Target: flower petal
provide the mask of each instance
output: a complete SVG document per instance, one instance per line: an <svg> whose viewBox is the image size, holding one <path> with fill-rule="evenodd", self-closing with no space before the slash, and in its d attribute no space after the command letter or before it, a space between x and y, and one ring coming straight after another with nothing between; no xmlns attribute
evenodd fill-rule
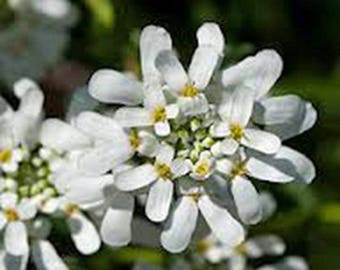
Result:
<svg viewBox="0 0 340 270"><path fill-rule="evenodd" d="M33 242L32 248L32 252L34 263L38 270L56 270L54 269L63 270L67 270L68 268L63 261L49 241L43 240L38 240Z"/></svg>
<svg viewBox="0 0 340 270"><path fill-rule="evenodd" d="M207 112L209 108L209 105L207 100L204 94L198 94L197 96L193 97L180 97L178 98L178 102L181 112L186 116L192 116L200 114L203 114Z"/></svg>
<svg viewBox="0 0 340 270"><path fill-rule="evenodd" d="M211 46L215 51L221 55L223 55L223 54L225 43L224 37L222 32L220 28L217 24L213 23L204 23L198 30L196 35L197 35L198 42L199 46Z"/></svg>
<svg viewBox="0 0 340 270"><path fill-rule="evenodd" d="M285 250L286 250L286 246L283 240L279 237L275 235L261 235L263 236L259 236L253 237L246 242L247 255L252 258L259 258L267 255L274 256L278 256L284 254Z"/></svg>
<svg viewBox="0 0 340 270"><path fill-rule="evenodd" d="M121 172L117 173L115 179L115 184L117 188L123 191L129 191L136 190L143 187L148 185L154 181L156 180L157 176L153 165L149 164L145 164L135 168L126 170Z"/></svg>
<svg viewBox="0 0 340 270"><path fill-rule="evenodd" d="M70 125L60 120L56 119L50 119L43 122L40 136L41 138L41 142L43 145L58 151L63 151L74 150L83 148L91 146L91 140L86 136L82 133Z"/></svg>
<svg viewBox="0 0 340 270"><path fill-rule="evenodd" d="M125 140L126 136L117 140L113 143L103 143L94 148L89 150L79 157L78 163L78 167L81 171L86 173L90 175L99 175L107 172L115 168L127 160L133 155L133 151L131 147L129 142Z"/></svg>
<svg viewBox="0 0 340 270"><path fill-rule="evenodd" d="M132 108L124 107L117 110L114 116L114 120L124 127L139 127L148 126L152 125L152 121L150 113L148 110L141 108Z"/></svg>
<svg viewBox="0 0 340 270"><path fill-rule="evenodd" d="M307 270L309 269L308 265L304 259L300 257L294 256L290 256L285 258L279 262L271 265L266 265L259 268L257 269L260 270Z"/></svg>
<svg viewBox="0 0 340 270"><path fill-rule="evenodd" d="M164 221L167 218L172 200L173 196L174 185L172 181L163 179L158 179L153 185L152 184L148 193L147 201L145 210L147 216L151 221L158 222Z"/></svg>
<svg viewBox="0 0 340 270"><path fill-rule="evenodd" d="M156 158L156 160L157 162L165 164L170 165L172 160L173 160L175 153L175 149L169 145L165 143L161 144L157 155Z"/></svg>
<svg viewBox="0 0 340 270"><path fill-rule="evenodd" d="M177 178L181 176L183 176L190 172L190 171L192 167L192 163L188 160L184 160L180 158L176 158L178 159L173 160L171 164L171 171L173 175L173 178Z"/></svg>
<svg viewBox="0 0 340 270"><path fill-rule="evenodd" d="M242 255L234 255L232 256L231 256L228 262L228 269L231 270L242 270L246 269L247 262L246 261L246 257Z"/></svg>
<svg viewBox="0 0 340 270"><path fill-rule="evenodd" d="M16 208L16 207L18 200L18 195L14 193L10 192L5 192L0 195L1 208L2 207L3 209L10 208Z"/></svg>
<svg viewBox="0 0 340 270"><path fill-rule="evenodd" d="M108 140L112 141L118 138L127 137L126 133L123 130L121 126L112 119L106 116L101 115L97 113L87 111L89 112L82 112L76 119L76 126L85 133L92 137L92 138L96 138L104 140Z"/></svg>
<svg viewBox="0 0 340 270"><path fill-rule="evenodd" d="M274 84L279 77L282 71L283 65L281 57L274 50L270 50L266 49L261 51L254 56L248 57L236 65L226 69L223 71L222 78L223 85L226 87L231 86L237 86L242 85L250 88L252 90L248 93L256 99L258 99L264 96Z"/></svg>
<svg viewBox="0 0 340 270"><path fill-rule="evenodd" d="M21 220L27 220L32 218L36 215L37 211L37 209L33 201L28 199L22 199L20 203L18 204L17 209L19 216Z"/></svg>
<svg viewBox="0 0 340 270"><path fill-rule="evenodd" d="M217 160L216 165L216 170L221 173L226 175L230 175L231 172L233 167L233 162L230 160L225 158L223 159Z"/></svg>
<svg viewBox="0 0 340 270"><path fill-rule="evenodd" d="M19 111L24 114L31 117L37 118L41 116L43 109L44 96L42 92L39 88L31 88L21 97L20 104L18 110Z"/></svg>
<svg viewBox="0 0 340 270"><path fill-rule="evenodd" d="M260 205L259 196L255 188L251 182L245 178L237 176L232 180L231 185L231 190L240 219L246 224L256 224L261 220L261 216L262 210Z"/></svg>
<svg viewBox="0 0 340 270"><path fill-rule="evenodd" d="M170 252L175 253L181 252L185 250L189 244L192 235L195 229L198 216L198 210L197 206L195 202L191 197L187 196L183 196L178 200L170 218L167 222L164 230L161 235L161 243L164 248Z"/></svg>
<svg viewBox="0 0 340 270"><path fill-rule="evenodd" d="M197 88L202 90L205 89L209 82L218 63L219 57L218 52L214 48L207 46L199 46L195 51L188 72L191 83Z"/></svg>
<svg viewBox="0 0 340 270"><path fill-rule="evenodd" d="M156 58L155 65L162 75L166 83L168 84L172 91L178 92L179 91L183 88L188 81L188 78L186 73L183 67L175 54L172 50L165 50L161 52L160 52Z"/></svg>
<svg viewBox="0 0 340 270"><path fill-rule="evenodd" d="M168 121L159 121L154 124L155 133L159 136L162 137L168 136L169 135L171 131L170 129L170 125Z"/></svg>
<svg viewBox="0 0 340 270"><path fill-rule="evenodd" d="M158 150L159 144L157 139L156 138L156 137L145 131L139 131L138 134L141 140L141 143L138 148L137 151L142 155L150 157L154 157L156 154Z"/></svg>
<svg viewBox="0 0 340 270"><path fill-rule="evenodd" d="M68 220L69 227L71 232L71 236L73 241L79 252L85 255L93 254L100 248L101 242L100 238L96 229L94 225L90 221L90 220L81 213L79 212L71 214Z"/></svg>
<svg viewBox="0 0 340 270"><path fill-rule="evenodd" d="M244 230L241 224L234 218L230 214L226 209L219 206L213 202L211 200L208 195L204 195L199 198L198 205L201 212L205 220L216 237L223 243L229 246L235 246L239 244L244 240L245 234Z"/></svg>
<svg viewBox="0 0 340 270"><path fill-rule="evenodd" d="M115 247L119 247L127 245L131 240L131 224L133 215L134 207L134 200L132 196L126 193L116 192L110 200L110 207L108 208L102 221L100 233L104 242L109 245Z"/></svg>
<svg viewBox="0 0 340 270"><path fill-rule="evenodd" d="M136 105L141 103L143 98L142 85L137 81L129 78L125 75L121 73L114 70L102 69L93 74L89 82L89 86L88 87L90 95L96 99L104 103L115 103L127 105Z"/></svg>
<svg viewBox="0 0 340 270"><path fill-rule="evenodd" d="M267 154L275 154L279 149L281 145L281 141L280 140L276 135L261 130L248 128L246 129L245 130L245 134L243 138L241 140L241 144L242 144L248 147L264 153Z"/></svg>
<svg viewBox="0 0 340 270"><path fill-rule="evenodd" d="M223 140L220 145L220 151L225 155L231 155L235 154L239 146L239 144L236 140L227 138L228 139Z"/></svg>
<svg viewBox="0 0 340 270"><path fill-rule="evenodd" d="M152 25L149 25L143 29L140 38L140 45L141 65L144 81L154 81L154 79L159 79L160 75L158 71L155 66L155 60L160 51L166 50L170 50L172 47L172 43L171 38L167 31L163 28Z"/></svg>
<svg viewBox="0 0 340 270"><path fill-rule="evenodd" d="M23 222L19 221L9 222L5 230L4 237L4 244L6 251L12 255L19 256L23 256L28 253L29 249L28 242L28 237L26 227Z"/></svg>

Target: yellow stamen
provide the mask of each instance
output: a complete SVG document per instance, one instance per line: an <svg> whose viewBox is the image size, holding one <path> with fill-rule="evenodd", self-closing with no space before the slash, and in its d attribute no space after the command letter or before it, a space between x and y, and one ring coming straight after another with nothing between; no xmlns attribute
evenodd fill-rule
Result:
<svg viewBox="0 0 340 270"><path fill-rule="evenodd" d="M70 216L74 214L74 213L78 211L78 206L75 204L70 203L66 205L64 210L67 215Z"/></svg>
<svg viewBox="0 0 340 270"><path fill-rule="evenodd" d="M141 140L138 134L138 131L136 129L132 129L130 132L130 136L129 137L130 143L133 149L135 150L140 146L141 142Z"/></svg>
<svg viewBox="0 0 340 270"><path fill-rule="evenodd" d="M201 194L197 193L193 193L188 195L190 197L197 203L199 199L201 196Z"/></svg>
<svg viewBox="0 0 340 270"><path fill-rule="evenodd" d="M207 160L202 160L204 161L200 161L200 162L195 171L196 171L197 174L202 175L207 175L210 171L209 164Z"/></svg>
<svg viewBox="0 0 340 270"><path fill-rule="evenodd" d="M12 158L12 154L11 150L7 149L3 149L5 150L0 150L0 163L6 163L10 162L11 158Z"/></svg>
<svg viewBox="0 0 340 270"><path fill-rule="evenodd" d="M232 177L245 175L247 172L247 162L245 161L238 161L236 162L235 162L231 171L231 173Z"/></svg>
<svg viewBox="0 0 340 270"><path fill-rule="evenodd" d="M237 254L244 255L247 253L247 250L245 242L240 243L242 244L237 245L234 249L234 250Z"/></svg>
<svg viewBox="0 0 340 270"><path fill-rule="evenodd" d="M18 220L19 218L19 216L16 210L11 208L7 209L5 209L4 212L5 218L6 218L8 222L13 222Z"/></svg>
<svg viewBox="0 0 340 270"><path fill-rule="evenodd" d="M180 94L181 95L185 97L194 97L198 95L199 91L197 88L189 84L186 85L181 89Z"/></svg>
<svg viewBox="0 0 340 270"><path fill-rule="evenodd" d="M155 168L155 169L157 173L159 176L160 177L164 179L171 179L172 174L171 171L170 167L166 164L162 163L157 163L156 161Z"/></svg>
<svg viewBox="0 0 340 270"><path fill-rule="evenodd" d="M198 241L197 246L197 252L202 255L206 253L210 248L211 245L210 244L207 240L203 239L203 240Z"/></svg>
<svg viewBox="0 0 340 270"><path fill-rule="evenodd" d="M151 117L153 122L153 123L162 122L166 121L167 117L166 112L166 110L164 106L156 106L153 112Z"/></svg>
<svg viewBox="0 0 340 270"><path fill-rule="evenodd" d="M231 133L230 137L239 142L244 136L244 130L242 126L239 124L235 123L230 125L230 133Z"/></svg>

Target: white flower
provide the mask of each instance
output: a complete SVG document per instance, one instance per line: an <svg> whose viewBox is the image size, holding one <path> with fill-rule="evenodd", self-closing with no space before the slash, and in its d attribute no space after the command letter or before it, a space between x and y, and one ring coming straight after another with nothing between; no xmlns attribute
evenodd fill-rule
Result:
<svg viewBox="0 0 340 270"><path fill-rule="evenodd" d="M91 78L89 84L89 93L98 100L105 103L115 103L127 105L137 105L143 102L143 90L144 86L159 88L162 82L161 76L155 67L154 61L158 53L162 50L171 49L172 43L170 36L163 28L154 26L147 26L142 31L140 39L140 46L141 62L143 78L143 83L133 79L126 75L114 70L105 69L97 71Z"/></svg>
<svg viewBox="0 0 340 270"><path fill-rule="evenodd" d="M162 89L146 89L145 94L145 108L136 107L130 108L122 108L117 110L115 114L114 118L118 123L124 127L143 127L154 126L155 133L159 136L166 136L170 134L170 125L168 121L169 119L173 119L177 117L179 110L176 104L167 105L165 98L163 94Z"/></svg>
<svg viewBox="0 0 340 270"><path fill-rule="evenodd" d="M167 50L160 52L155 61L156 66L161 73L171 93L178 98L178 102L182 112L186 115L194 115L208 112L207 111L209 106L205 96L201 93L208 85L218 64L224 48L224 39L220 29L216 24L206 23L201 26L197 33L198 43L198 47L195 51L187 74L173 51Z"/></svg>
<svg viewBox="0 0 340 270"><path fill-rule="evenodd" d="M231 247L220 242L214 235L210 234L210 235L204 238L198 242L197 247L197 251L203 256L211 263L220 263L227 260L228 269L233 270L243 270L248 269L247 258L255 259L260 258L266 256L279 256L283 254L286 249L286 245L280 237L273 235L264 235L252 237L237 246Z"/></svg>
<svg viewBox="0 0 340 270"><path fill-rule="evenodd" d="M115 184L117 188L123 191L131 191L140 189L146 186L149 186L148 196L146 204L146 214L152 221L159 222L163 221L167 218L173 196L174 186L173 180L187 173L190 169L190 165L183 160L179 159L174 159L175 152L173 148L165 144L160 147L154 164L144 164L129 170L126 170L116 174Z"/></svg>
<svg viewBox="0 0 340 270"><path fill-rule="evenodd" d="M27 253L29 248L28 243L27 230L24 221L34 218L37 212L35 205L29 199L18 202L18 196L13 193L3 193L0 197L1 206L0 219L0 227L1 229L5 228L4 236L4 240L5 250L10 254L19 256Z"/></svg>
<svg viewBox="0 0 340 270"><path fill-rule="evenodd" d="M240 145L254 149L267 154L273 154L277 152L281 144L280 139L275 135L261 130L255 127L249 126L253 109L254 99L243 89L237 89L228 96L220 106L218 112L222 120L222 122L214 124L211 129L211 136L219 138L225 138L219 145L220 150L223 154L230 155L234 154Z"/></svg>
<svg viewBox="0 0 340 270"><path fill-rule="evenodd" d="M308 270L309 268L307 263L303 258L296 256L288 256L279 262L274 264L262 266L256 269L259 270L284 270L288 269L293 270Z"/></svg>
<svg viewBox="0 0 340 270"><path fill-rule="evenodd" d="M234 246L239 244L244 240L245 234L243 227L229 212L226 208L222 207L214 201L202 187L192 187L188 189L182 190L182 195L178 200L169 219L167 221L164 229L161 235L161 245L167 250L174 253L183 252L189 244L193 233L196 227L196 223L200 212L213 233L220 241L229 246Z"/></svg>

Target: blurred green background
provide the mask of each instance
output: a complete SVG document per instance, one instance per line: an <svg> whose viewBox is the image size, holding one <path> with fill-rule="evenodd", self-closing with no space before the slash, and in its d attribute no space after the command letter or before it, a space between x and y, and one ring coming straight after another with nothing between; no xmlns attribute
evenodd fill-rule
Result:
<svg viewBox="0 0 340 270"><path fill-rule="evenodd" d="M340 270L340 73L340 0L334 0L211 0L173 0L169 1L149 0L73 0L80 10L79 20L71 32L71 41L66 52L64 60L57 66L47 72L41 82L47 94L47 102L46 107L49 115L63 115L63 102L74 88L85 83L92 72L98 68L105 67L139 72L138 39L141 28L151 23L165 27L170 33L184 63L188 63L196 44L195 30L205 21L215 21L220 25L226 37L227 45L225 65L229 65L249 54L264 48L275 48L283 57L285 65L283 75L275 87L274 93L295 93L313 102L320 114L316 126L305 134L286 142L307 155L315 162L318 174L313 184L307 188L299 186L268 187L277 197L279 210L272 220L253 228L253 232L274 232L283 236L289 245L288 253L305 256L313 270ZM159 264L166 263L174 257L156 251L131 248L115 251L107 249L96 255L80 260L71 256L68 261L75 269L122 269L137 260L150 261ZM0 11L1 27L5 27L12 17L10 12L1 7ZM74 250L63 250L61 245L61 253L72 254ZM69 81L63 79L64 74L68 75Z"/></svg>

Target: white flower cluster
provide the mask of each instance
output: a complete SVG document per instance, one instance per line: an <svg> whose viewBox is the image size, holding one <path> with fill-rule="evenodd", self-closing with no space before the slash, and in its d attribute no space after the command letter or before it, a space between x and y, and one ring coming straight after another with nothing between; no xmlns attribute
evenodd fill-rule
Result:
<svg viewBox="0 0 340 270"><path fill-rule="evenodd" d="M143 81L141 82L114 70L100 70L93 75L88 86L90 95L103 103L124 105L115 111L103 114L87 111L73 117L70 124L57 119L42 120L43 97L38 85L24 78L14 85L14 91L21 103L15 112L4 100L0 98L0 226L3 232L4 262L8 264L18 262L11 257L20 256L22 265L26 265L30 250L34 261L39 269L67 269L53 247L47 240L51 218L64 218L68 224L74 244L82 254L91 254L99 249L101 241L113 247L123 247L146 232L131 229L136 217L143 210L147 219L161 227L160 243L168 252L177 253L184 251L189 245L197 227L207 228L218 242L233 249L245 241L245 226L257 223L265 216L259 195L254 185L254 180L284 183L295 181L310 183L315 175L314 165L303 154L281 144L283 140L299 134L312 127L316 119L316 112L310 103L295 96L270 97L268 92L280 75L283 61L275 51L264 50L227 69L219 70L224 52L224 37L215 23L204 23L197 32L198 45L187 73L174 52L169 34L162 27L148 26L141 32L140 47ZM91 223L88 214L92 216L96 225Z"/></svg>
<svg viewBox="0 0 340 270"><path fill-rule="evenodd" d="M69 39L69 28L73 25L76 20L76 13L75 9L68 0L8 0L8 4L15 13L14 20L11 24L0 32L0 80L8 86L10 86L24 75L35 79L40 79L48 69L60 61Z"/></svg>

